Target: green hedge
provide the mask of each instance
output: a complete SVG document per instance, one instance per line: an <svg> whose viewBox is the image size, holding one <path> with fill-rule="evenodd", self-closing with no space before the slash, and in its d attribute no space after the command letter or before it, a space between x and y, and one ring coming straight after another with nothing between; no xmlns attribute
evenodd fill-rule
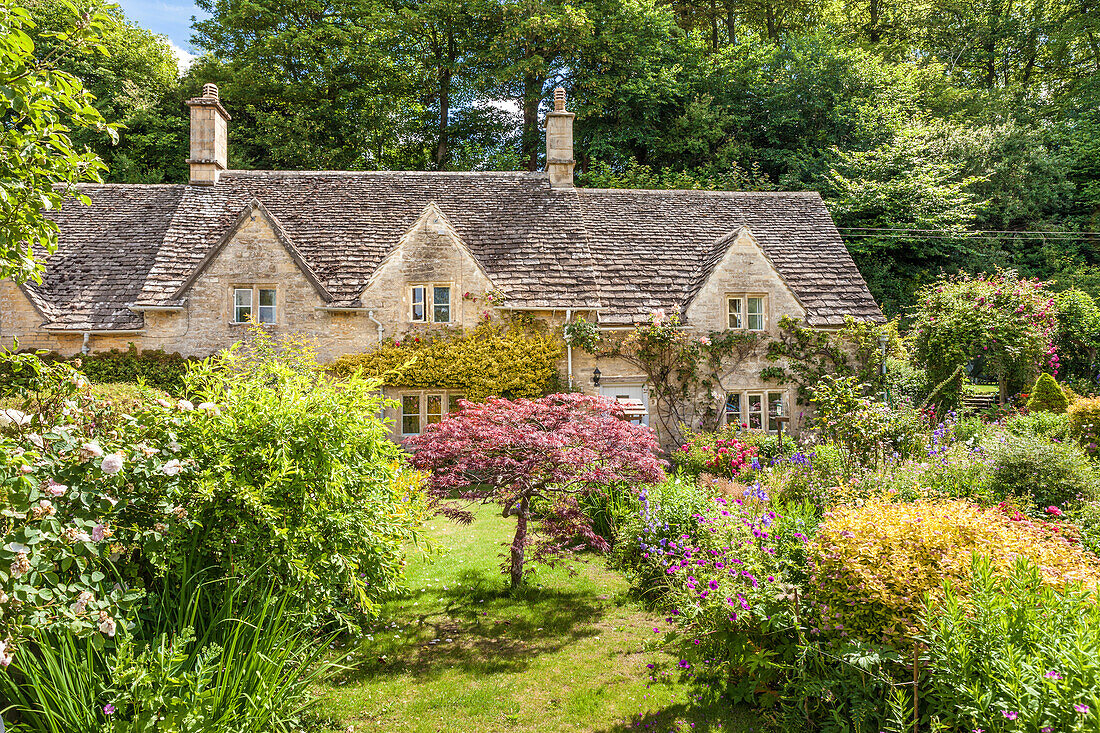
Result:
<svg viewBox="0 0 1100 733"><path fill-rule="evenodd" d="M160 350L139 350L131 343L127 350L113 349L109 351L66 357L53 353L41 355L44 361L50 362L63 361L74 367L92 383L143 383L177 396L181 395L184 389L183 379L189 364L199 360Z"/></svg>

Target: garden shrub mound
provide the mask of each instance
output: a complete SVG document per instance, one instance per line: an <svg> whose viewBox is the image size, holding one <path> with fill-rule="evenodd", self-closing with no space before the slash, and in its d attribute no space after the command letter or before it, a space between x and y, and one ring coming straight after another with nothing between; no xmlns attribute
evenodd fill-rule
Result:
<svg viewBox="0 0 1100 733"><path fill-rule="evenodd" d="M1100 398L1090 398L1088 399L1079 399L1067 409L1070 435L1077 439L1089 454L1095 457L1100 443Z"/></svg>
<svg viewBox="0 0 1100 733"><path fill-rule="evenodd" d="M993 434L983 444L988 462L984 483L985 495L995 502L1011 498L1027 503L1029 507L1041 510L1053 506L1064 509L1077 501L1097 498L1100 493L1100 482L1093 462L1089 460L1083 449L1076 444L1055 442L1037 436Z"/></svg>
<svg viewBox="0 0 1100 733"><path fill-rule="evenodd" d="M811 588L817 598L822 633L841 633L889 643L903 643L916 629L926 593L934 600L942 598L942 583L947 579L963 594L969 583L974 555L987 556L998 571L1008 572L1021 557L1038 565L1044 582L1059 589L1075 582L1094 592L1100 582L1100 561L1063 536L1058 525L1011 516L996 508L982 508L960 500L903 503L872 502L862 506L843 506L826 513L810 548Z"/></svg>
<svg viewBox="0 0 1100 733"><path fill-rule="evenodd" d="M1064 413L1069 405L1069 401L1062 389L1052 375L1048 373L1042 373L1036 381L1027 404L1028 409L1035 412L1040 412Z"/></svg>

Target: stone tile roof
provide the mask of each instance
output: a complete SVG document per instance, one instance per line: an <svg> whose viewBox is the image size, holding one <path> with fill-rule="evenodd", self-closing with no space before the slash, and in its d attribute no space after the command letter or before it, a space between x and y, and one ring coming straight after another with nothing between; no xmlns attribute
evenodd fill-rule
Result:
<svg viewBox="0 0 1100 733"><path fill-rule="evenodd" d="M49 259L42 285L28 284L23 288L31 301L47 319L47 328L62 330L124 330L142 328L144 318L128 308L137 298L160 249L172 215L180 203L188 187L180 185L104 185L81 188L92 199L89 207L72 201L50 216L59 224L59 248Z"/></svg>
<svg viewBox="0 0 1100 733"><path fill-rule="evenodd" d="M771 262L807 310L807 323L818 326L842 325L846 315L878 321L884 320L818 193L786 192L721 192L686 190L577 189L593 256L604 284L601 294L615 321L634 322L659 306L671 312L688 305L741 227L747 227Z"/></svg>
<svg viewBox="0 0 1100 733"><path fill-rule="evenodd" d="M51 327L100 330L137 328L143 319L128 308L178 305L186 295L187 282L255 201L277 221L285 244L299 254L335 307L354 307L370 275L430 202L436 204L512 306L530 308L602 308L601 320L620 323L640 319L656 307L683 308L724 252L723 238L746 225L807 309L811 325L839 325L846 314L877 320L882 318L817 194L567 189L550 189L546 173L282 172L227 171L216 186L105 185L84 187L92 206L69 203L55 216L61 229L59 251L49 258L43 285L26 287Z"/></svg>

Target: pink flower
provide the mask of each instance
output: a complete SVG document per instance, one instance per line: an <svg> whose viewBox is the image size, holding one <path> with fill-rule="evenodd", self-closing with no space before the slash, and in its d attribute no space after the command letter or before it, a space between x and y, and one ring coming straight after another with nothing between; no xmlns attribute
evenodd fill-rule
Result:
<svg viewBox="0 0 1100 733"><path fill-rule="evenodd" d="M1089 712L1089 706L1084 704L1074 704L1074 709L1079 713L1085 714Z"/></svg>
<svg viewBox="0 0 1100 733"><path fill-rule="evenodd" d="M1015 721L1018 717L1018 713L1014 711L1001 710L1005 718L1011 721Z"/></svg>
<svg viewBox="0 0 1100 733"><path fill-rule="evenodd" d="M1054 506L1048 506L1045 511L1049 514L1053 516L1058 517L1063 516L1063 512L1058 507Z"/></svg>
<svg viewBox="0 0 1100 733"><path fill-rule="evenodd" d="M44 488L45 493L52 497L56 498L65 494L68 487L56 482L51 477L47 482Z"/></svg>
<svg viewBox="0 0 1100 733"><path fill-rule="evenodd" d="M106 534L106 529L105 525L101 524L97 524L93 529L91 535L91 539L96 542L104 541Z"/></svg>

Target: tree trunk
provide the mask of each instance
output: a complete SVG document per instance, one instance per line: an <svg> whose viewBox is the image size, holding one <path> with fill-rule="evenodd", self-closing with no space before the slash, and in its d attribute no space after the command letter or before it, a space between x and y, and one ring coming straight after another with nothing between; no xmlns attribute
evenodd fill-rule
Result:
<svg viewBox="0 0 1100 733"><path fill-rule="evenodd" d="M511 559L510 576L510 586L513 591L523 585L523 568L529 516L529 498L525 495L511 511L517 515L517 529L510 550Z"/></svg>
<svg viewBox="0 0 1100 733"><path fill-rule="evenodd" d="M710 9L709 16L711 31L711 41L712 51L716 53L719 47L718 28L718 13L716 0L710 0Z"/></svg>
<svg viewBox="0 0 1100 733"><path fill-rule="evenodd" d="M881 32L879 26L879 0L870 0L869 9L869 21L868 36L871 43L875 44L879 43L881 36Z"/></svg>
<svg viewBox="0 0 1100 733"><path fill-rule="evenodd" d="M540 136L538 126L538 110L541 99L542 85L541 80L531 77L526 77L524 83L522 145L521 158L527 158L527 168L529 172L538 172L538 144Z"/></svg>
<svg viewBox="0 0 1100 733"><path fill-rule="evenodd" d="M778 38L778 34L775 17L775 11L772 0L765 0L767 34L770 41L776 42Z"/></svg>
<svg viewBox="0 0 1100 733"><path fill-rule="evenodd" d="M733 4L730 0L726 0L726 24L729 46L737 46L737 23L735 10Z"/></svg>

